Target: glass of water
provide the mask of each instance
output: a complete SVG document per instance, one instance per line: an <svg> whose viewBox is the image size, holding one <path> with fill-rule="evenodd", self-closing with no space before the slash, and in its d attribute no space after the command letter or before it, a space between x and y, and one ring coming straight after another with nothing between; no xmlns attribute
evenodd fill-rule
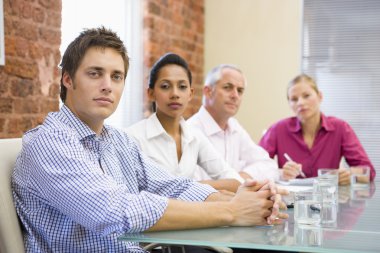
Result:
<svg viewBox="0 0 380 253"><path fill-rule="evenodd" d="M322 229L320 226L310 226L299 224L295 224L294 229L294 235L296 244L302 246L313 246L313 247L322 245L323 234Z"/></svg>
<svg viewBox="0 0 380 253"><path fill-rule="evenodd" d="M331 177L322 177L317 178L314 182L313 187L314 192L321 194L322 201L321 218L321 223L324 224L335 223L337 219L338 197L338 189L335 178Z"/></svg>
<svg viewBox="0 0 380 253"><path fill-rule="evenodd" d="M334 177L323 177L323 176L315 179L313 184L313 188L314 192L318 192L321 193L323 202L328 201L333 202L337 202L338 198L338 186Z"/></svg>
<svg viewBox="0 0 380 253"><path fill-rule="evenodd" d="M338 186L339 180L339 169L333 169L327 168L329 169L323 168L319 169L318 170L318 178L325 177L334 179L334 181L336 184L336 186Z"/></svg>
<svg viewBox="0 0 380 253"><path fill-rule="evenodd" d="M297 224L315 225L319 225L321 222L321 213L322 209L321 194L317 192L311 191L302 191L300 192L296 192L294 196L294 219Z"/></svg>
<svg viewBox="0 0 380 253"><path fill-rule="evenodd" d="M361 166L359 167L352 167L350 168L351 176L351 187L356 188L365 188L369 187L370 179L370 168L367 166Z"/></svg>

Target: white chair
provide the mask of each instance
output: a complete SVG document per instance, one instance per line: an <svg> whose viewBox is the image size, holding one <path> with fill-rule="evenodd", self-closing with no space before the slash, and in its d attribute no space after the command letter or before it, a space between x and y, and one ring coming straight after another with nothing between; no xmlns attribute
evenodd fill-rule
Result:
<svg viewBox="0 0 380 253"><path fill-rule="evenodd" d="M19 139L0 139L0 253L20 253L25 252L24 247L22 233L13 201L11 185L11 177L17 156L21 149L22 139L18 138Z"/></svg>

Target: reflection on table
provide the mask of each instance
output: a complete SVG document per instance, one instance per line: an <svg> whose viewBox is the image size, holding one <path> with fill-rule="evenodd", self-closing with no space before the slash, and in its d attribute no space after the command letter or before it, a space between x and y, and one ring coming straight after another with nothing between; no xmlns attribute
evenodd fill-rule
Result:
<svg viewBox="0 0 380 253"><path fill-rule="evenodd" d="M288 251L315 252L380 252L380 223L378 217L380 209L380 191L376 192L376 183L372 183L369 188L359 189L351 189L351 187L339 187L339 202L337 223L331 224L324 224L320 226L316 226L298 225L294 223L293 216L293 209L288 209L289 219L280 225L270 226L242 227L229 227L176 231L151 232L134 234L126 234L120 237L120 240L150 243L158 243L178 245L220 246L253 249L264 249Z"/></svg>

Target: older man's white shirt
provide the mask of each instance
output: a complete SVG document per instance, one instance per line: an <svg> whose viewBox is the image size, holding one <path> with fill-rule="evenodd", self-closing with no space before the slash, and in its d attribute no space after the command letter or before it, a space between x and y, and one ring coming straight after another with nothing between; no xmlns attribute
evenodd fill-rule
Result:
<svg viewBox="0 0 380 253"><path fill-rule="evenodd" d="M279 179L279 171L276 163L263 148L254 143L249 135L238 122L235 118L230 118L228 122L228 126L226 130L221 129L220 127L206 109L202 106L199 111L186 121L189 125L202 131L222 157L226 160L229 165L239 172L244 171L256 180L271 179L275 181ZM196 177L203 179L208 179L206 175L200 169L197 173Z"/></svg>

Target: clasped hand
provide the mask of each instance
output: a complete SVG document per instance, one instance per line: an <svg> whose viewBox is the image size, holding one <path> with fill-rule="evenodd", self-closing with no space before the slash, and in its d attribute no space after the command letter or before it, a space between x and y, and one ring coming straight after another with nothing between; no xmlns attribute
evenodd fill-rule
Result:
<svg viewBox="0 0 380 253"><path fill-rule="evenodd" d="M282 220L288 218L287 214L279 211L282 209L286 210L286 205L282 200L281 195L285 195L289 193L285 190L277 188L273 181L265 180L261 182L253 180L246 180L239 188L233 199L231 200L234 204L238 214L235 225L240 226L246 226L247 224L254 225L280 224Z"/></svg>

